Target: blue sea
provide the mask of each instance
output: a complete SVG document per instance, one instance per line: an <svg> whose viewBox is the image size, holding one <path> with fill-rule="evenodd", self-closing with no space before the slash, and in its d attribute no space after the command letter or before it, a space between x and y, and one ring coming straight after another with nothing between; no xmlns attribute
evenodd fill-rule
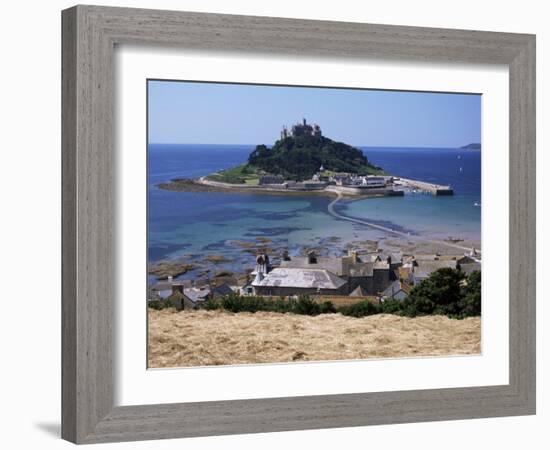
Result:
<svg viewBox="0 0 550 450"><path fill-rule="evenodd" d="M321 248L328 254L341 254L346 243L365 240L381 240L391 237L381 231L332 217L326 210L332 198L320 196L284 196L213 192L174 192L157 189L156 184L176 178L194 178L243 163L255 145L172 145L150 144L148 154L148 263L181 258L192 261L200 261L208 254L224 255L230 262L216 265L216 270L224 269L238 271L254 266L254 257L251 251L246 249L246 244L262 240L269 249L287 248L293 255L302 252L304 248ZM481 227L481 152L460 149L361 147L369 160L394 175L453 186L455 196L437 196L421 193L408 193L404 196L364 199L337 203L338 212L405 231L420 237L444 239L450 236L480 242ZM192 277L197 275L190 273L182 277Z"/></svg>

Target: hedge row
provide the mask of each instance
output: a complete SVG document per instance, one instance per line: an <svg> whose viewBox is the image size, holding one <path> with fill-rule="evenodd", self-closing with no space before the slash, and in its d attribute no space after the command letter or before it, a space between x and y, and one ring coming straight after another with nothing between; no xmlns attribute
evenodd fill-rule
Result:
<svg viewBox="0 0 550 450"><path fill-rule="evenodd" d="M467 277L460 271L445 268L432 273L429 278L423 281L412 289L407 298L401 301L388 299L379 303L364 301L348 306L336 307L329 301L318 303L308 296L304 295L296 299L269 299L259 296L242 296L235 294L216 300L208 300L200 307L207 310L214 310L221 309L235 313L242 312L254 312L262 311L308 315L312 316L330 313L337 313L358 318L382 313L413 317L425 315L446 315L452 318L462 318L470 316L479 316L481 312L481 272L474 272ZM149 307L156 309L162 309L166 307L175 307L169 299L149 302Z"/></svg>
<svg viewBox="0 0 550 450"><path fill-rule="evenodd" d="M297 300L293 299L279 299L275 300L269 299L259 296L241 296L234 294L223 298L219 300L209 300L203 304L203 308L208 310L223 309L234 313L243 312L253 312L263 311L309 315L317 315L327 313L333 313L338 312L331 302L317 303L308 296L300 296Z"/></svg>

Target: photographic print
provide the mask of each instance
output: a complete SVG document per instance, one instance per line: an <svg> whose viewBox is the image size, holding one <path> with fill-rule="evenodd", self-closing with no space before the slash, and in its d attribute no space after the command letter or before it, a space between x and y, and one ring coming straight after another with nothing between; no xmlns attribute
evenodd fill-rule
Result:
<svg viewBox="0 0 550 450"><path fill-rule="evenodd" d="M147 83L147 262L148 368L155 368L462 355L481 353L481 94L397 91L345 88L246 84L150 79Z"/></svg>

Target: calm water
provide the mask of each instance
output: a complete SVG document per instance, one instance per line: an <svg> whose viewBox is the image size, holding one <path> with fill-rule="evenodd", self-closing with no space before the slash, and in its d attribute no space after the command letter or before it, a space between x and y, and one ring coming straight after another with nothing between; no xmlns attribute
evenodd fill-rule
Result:
<svg viewBox="0 0 550 450"><path fill-rule="evenodd" d="M200 260L206 254L224 255L233 262L216 266L235 270L253 266L253 255L246 252L242 242L253 242L262 237L272 240L267 245L273 248L288 247L291 253L298 253L301 248L317 246L324 248L326 252L341 254L344 243L356 240L375 239L386 237L382 232L334 218L327 213L327 206L332 198L316 196L269 196L250 194L172 192L156 189L155 184L177 177L197 177L244 162L254 146L186 145L150 145L148 155L148 257L150 262L181 257ZM479 240L481 207L474 205L481 202L481 152L455 149L430 149L376 148L364 147L364 151L369 160L393 174L453 186L455 196L439 197L426 194L408 194L402 197L367 199L339 203L337 207L340 212L411 232L420 236L443 238L450 236Z"/></svg>

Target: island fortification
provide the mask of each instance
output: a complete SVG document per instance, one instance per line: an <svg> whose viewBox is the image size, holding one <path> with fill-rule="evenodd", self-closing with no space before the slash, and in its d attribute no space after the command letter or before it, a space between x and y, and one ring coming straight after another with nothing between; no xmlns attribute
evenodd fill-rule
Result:
<svg viewBox="0 0 550 450"><path fill-rule="evenodd" d="M301 123L299 122L293 125L290 130L284 124L280 134L281 140L291 136L295 137L300 136L313 136L320 137L322 134L320 126L317 124L307 124L306 118L303 118Z"/></svg>
<svg viewBox="0 0 550 450"><path fill-rule="evenodd" d="M194 190L236 190L241 192L270 193L310 193L343 196L402 196L407 191L429 192L435 195L453 195L452 187L438 185L416 180L411 180L393 176L385 172L383 168L373 165L361 149L342 142L335 141L322 134L320 124L309 124L304 117L301 122L296 123L290 127L283 126L278 140L271 146L260 144L255 147L245 163L213 173L195 180L177 179L158 185L164 189L185 191Z"/></svg>

